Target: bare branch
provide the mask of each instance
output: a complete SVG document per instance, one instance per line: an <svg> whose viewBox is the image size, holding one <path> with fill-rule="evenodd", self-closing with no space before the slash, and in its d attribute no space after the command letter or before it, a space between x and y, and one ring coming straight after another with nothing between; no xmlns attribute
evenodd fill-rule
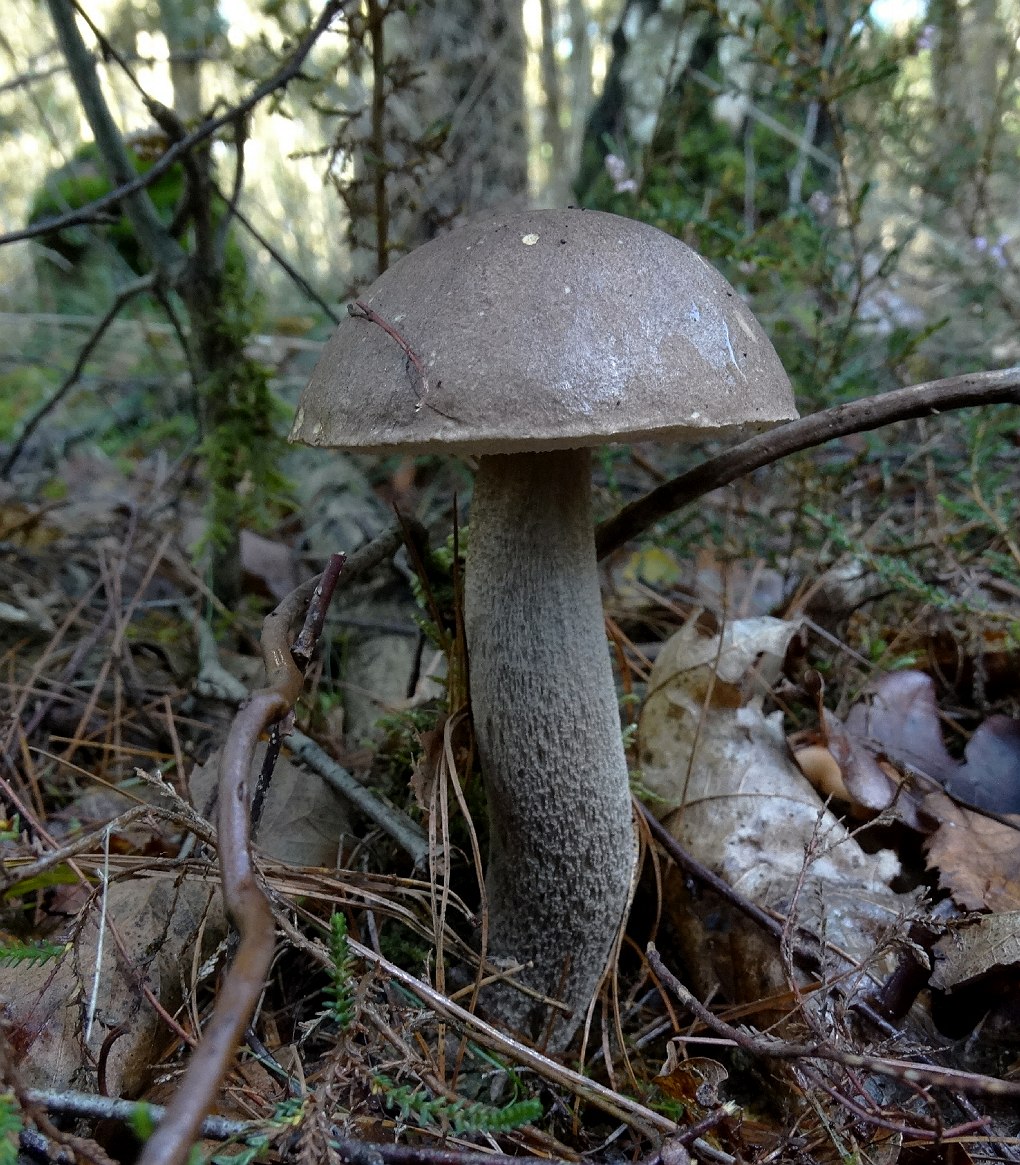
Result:
<svg viewBox="0 0 1020 1165"><path fill-rule="evenodd" d="M120 132L115 123L101 88L93 57L86 45L77 24L74 5L68 0L47 0L49 11L85 115L112 184L123 188L137 177L135 169ZM141 245L155 267L172 278L183 266L186 255L162 223L148 195L141 187L121 196L123 208Z"/></svg>
<svg viewBox="0 0 1020 1165"><path fill-rule="evenodd" d="M624 507L613 517L600 524L595 532L598 557L605 557L626 542L644 533L656 522L711 491L785 457L849 434L870 431L895 422L971 407L1005 403L1020 404L1020 365L1002 370L973 373L915 385L832 407L756 436L692 468Z"/></svg>
<svg viewBox="0 0 1020 1165"><path fill-rule="evenodd" d="M221 757L218 834L224 901L240 935L240 943L217 1000L215 1010L174 1097L139 1159L140 1165L181 1165L185 1162L256 1005L268 973L274 948L274 925L272 912L255 870L250 847L250 802L249 779L256 745L263 730L288 715L303 688L303 670L294 659L288 637L291 624L311 600L322 580L322 575L294 590L264 622L262 646L269 684L251 696L235 716ZM319 626L328 597L310 605L309 636ZM302 660L307 663L309 638L302 633ZM327 569L334 585L341 563Z"/></svg>
<svg viewBox="0 0 1020 1165"><path fill-rule="evenodd" d="M728 1024L704 1006L664 964L654 945L649 943L647 950L649 965L660 982L682 1005L710 1030L752 1055L781 1060L821 1060L859 1069L914 1085L937 1085L972 1095L1020 1098L1020 1084L938 1065L843 1051L831 1044L820 1041L796 1043Z"/></svg>
<svg viewBox="0 0 1020 1165"><path fill-rule="evenodd" d="M113 303L97 324L79 352L74 365L57 390L37 408L25 423L19 436L0 466L0 478L7 478L26 447L27 443L38 426L66 396L78 381L86 363L111 325L124 307L134 296L152 289L155 277L151 274L130 283L119 291Z"/></svg>

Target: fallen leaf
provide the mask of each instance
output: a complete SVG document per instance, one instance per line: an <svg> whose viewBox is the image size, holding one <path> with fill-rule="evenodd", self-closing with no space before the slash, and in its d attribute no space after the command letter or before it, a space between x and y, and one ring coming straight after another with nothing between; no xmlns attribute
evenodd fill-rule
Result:
<svg viewBox="0 0 1020 1165"><path fill-rule="evenodd" d="M972 806L1001 813L1020 813L1020 722L999 714L988 718L977 728L967 745L962 763L949 754L943 739L933 680L922 672L909 670L884 674L848 713L844 728L871 752L885 756L896 765L922 774ZM851 781L844 771L844 779L850 787Z"/></svg>
<svg viewBox="0 0 1020 1165"><path fill-rule="evenodd" d="M1007 912L1020 910L1020 816L1011 816L1012 825L985 816L956 804L949 796L936 789L925 797L924 807L940 824L926 844L928 869L938 870L940 883L964 909Z"/></svg>
<svg viewBox="0 0 1020 1165"><path fill-rule="evenodd" d="M345 802L325 781L295 764L284 754L277 760L256 836L257 849L275 859L293 866L334 868L343 836L352 832L349 814ZM205 816L211 816L217 784L220 752L216 751L203 765L195 767L189 779L189 789L196 808ZM267 746L261 742L256 748L252 769L253 780L260 770Z"/></svg>
<svg viewBox="0 0 1020 1165"><path fill-rule="evenodd" d="M765 717L753 692L778 673L785 650L798 625L762 617L732 622L719 637L705 638L690 624L666 642L654 665L639 728L640 779L651 795L650 807L689 852L753 903L785 913L795 909L797 921L825 935L864 964L888 928L913 901L892 892L888 884L900 867L892 853L866 854L832 813L827 810L789 754L779 716ZM678 877L670 880L672 909L694 985L705 992L720 982L730 1000L755 1000L786 989L786 974L773 941L742 917L701 896Z"/></svg>
<svg viewBox="0 0 1020 1165"><path fill-rule="evenodd" d="M935 965L930 981L931 986L941 990L949 990L998 968L1014 967L1020 964L1020 910L1006 913L983 915L948 924L948 932L934 946Z"/></svg>
<svg viewBox="0 0 1020 1165"><path fill-rule="evenodd" d="M96 975L97 951L100 947L101 894L94 895L77 919L69 951L57 961L32 966L0 967L0 997L7 1033L28 1086L51 1088L81 1087L87 1079L93 1091L98 1083L96 1069L102 1055L107 1095L136 1096L145 1086L170 1037L164 1024L139 987L144 982L169 1013L175 1013L191 984L192 953L200 936L206 953L223 937L225 923L216 884L159 873L111 882L107 889L99 971ZM110 928L115 926L128 956L123 958ZM91 1031L85 1031L92 998L95 1002Z"/></svg>
<svg viewBox="0 0 1020 1165"><path fill-rule="evenodd" d="M683 1103L689 1115L700 1115L722 1103L718 1088L728 1079L728 1071L721 1063L708 1057L686 1057L682 1038L675 1037L667 1043L667 1059L655 1081L656 1086L668 1096Z"/></svg>
<svg viewBox="0 0 1020 1165"><path fill-rule="evenodd" d="M240 552L242 569L245 574L259 581L273 600L279 601L288 595L299 583L291 549L284 543L266 537L250 530L242 530L240 534Z"/></svg>
<svg viewBox="0 0 1020 1165"><path fill-rule="evenodd" d="M922 672L906 670L884 674L866 693L864 698L852 707L845 720L845 729L873 752L883 754L895 763L916 770L944 786L958 766L945 747L939 721L933 680Z"/></svg>

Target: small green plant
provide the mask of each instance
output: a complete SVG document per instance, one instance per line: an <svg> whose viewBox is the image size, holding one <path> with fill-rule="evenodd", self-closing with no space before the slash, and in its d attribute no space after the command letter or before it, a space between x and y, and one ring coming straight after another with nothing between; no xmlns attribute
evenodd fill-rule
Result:
<svg viewBox="0 0 1020 1165"><path fill-rule="evenodd" d="M263 1135L248 1137L243 1146L235 1152L225 1151L219 1151L210 1158L210 1165L250 1165L263 1157L268 1150L270 1143L269 1138Z"/></svg>
<svg viewBox="0 0 1020 1165"><path fill-rule="evenodd" d="M157 1124L152 1111L152 1106L144 1102L137 1102L126 1121L139 1140L143 1143L151 1136Z"/></svg>
<svg viewBox="0 0 1020 1165"><path fill-rule="evenodd" d="M16 941L0 941L0 965L12 966L25 965L40 965L60 957L70 949L70 944L39 942L26 944Z"/></svg>
<svg viewBox="0 0 1020 1165"><path fill-rule="evenodd" d="M330 919L330 931L328 944L331 961L330 973L331 981L325 992L328 1002L328 1013L334 1019L341 1031L347 1031L355 1018L356 1008L353 986L353 959L349 945L346 920L343 914L334 911Z"/></svg>
<svg viewBox="0 0 1020 1165"><path fill-rule="evenodd" d="M462 1098L430 1097L420 1088L414 1089L407 1086L397 1086L388 1076L380 1075L374 1078L373 1091L382 1096L388 1106L397 1109L400 1121L413 1119L421 1128L444 1123L456 1135L471 1133L498 1133L507 1132L540 1119L543 1113L541 1104L536 1098L518 1101L501 1108L477 1102L470 1102Z"/></svg>
<svg viewBox="0 0 1020 1165"><path fill-rule="evenodd" d="M2 1093L0 1097L0 1165L15 1165L19 1158L19 1149L18 1138L24 1127L23 1119L13 1093Z"/></svg>

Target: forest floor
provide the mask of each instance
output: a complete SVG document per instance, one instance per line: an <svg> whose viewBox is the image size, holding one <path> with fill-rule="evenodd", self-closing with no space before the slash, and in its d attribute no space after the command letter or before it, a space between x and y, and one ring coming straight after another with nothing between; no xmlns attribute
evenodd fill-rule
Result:
<svg viewBox="0 0 1020 1165"><path fill-rule="evenodd" d="M1020 846L1020 553L1016 538L1015 420L988 420L912 421L884 437L852 437L743 480L604 560L604 601L622 699L644 864L618 960L590 1017L584 1051L557 1058L507 1038L469 1015L480 927L476 844L484 854L486 824L466 719L446 704L443 628L456 628L448 555L413 586L417 557L399 545L336 597L261 813L256 848L278 928L270 980L202 1144L206 1160L472 1161L507 1153L547 1159L680 1162L1020 1160ZM126 1122L116 1100L167 1102L221 992L217 987L235 949L220 897L215 820L217 758L242 697L265 683L259 644L264 616L335 551L354 551L393 527L393 507L422 520L441 550L469 476L458 466L293 454L296 503L271 530L243 535L244 597L229 611L215 599L192 554L202 530L202 482L194 461L127 444L115 454L47 427L0 494L3 800L0 1071L12 1092L0 1101L0 1161L15 1144L36 1159L131 1160L152 1116L133 1104ZM595 491L603 515L677 472L676 452L641 446L600 460ZM669 727L676 708L691 714L687 732Z"/></svg>

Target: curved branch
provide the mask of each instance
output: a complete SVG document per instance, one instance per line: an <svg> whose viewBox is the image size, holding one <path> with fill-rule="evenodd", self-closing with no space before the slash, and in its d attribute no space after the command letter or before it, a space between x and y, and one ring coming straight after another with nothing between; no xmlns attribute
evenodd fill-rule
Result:
<svg viewBox="0 0 1020 1165"><path fill-rule="evenodd" d="M233 963L227 972L211 1019L164 1116L142 1151L138 1165L184 1165L262 992L274 951L274 922L269 903L259 883L250 848L250 799L249 780L256 744L263 731L289 714L303 687L303 672L344 562L344 555L333 555L323 574L293 591L264 621L262 649L270 684L252 695L235 716L221 757L218 835L224 901L241 938ZM290 625L305 606L308 610L296 658L288 639Z"/></svg>
<svg viewBox="0 0 1020 1165"><path fill-rule="evenodd" d="M924 383L829 408L754 437L668 481L624 508L596 528L596 545L599 558L605 557L624 543L644 533L654 523L709 492L791 454L815 447L838 437L872 430L896 422L974 406L1005 403L1020 404L1020 365L1002 370L974 373Z"/></svg>

